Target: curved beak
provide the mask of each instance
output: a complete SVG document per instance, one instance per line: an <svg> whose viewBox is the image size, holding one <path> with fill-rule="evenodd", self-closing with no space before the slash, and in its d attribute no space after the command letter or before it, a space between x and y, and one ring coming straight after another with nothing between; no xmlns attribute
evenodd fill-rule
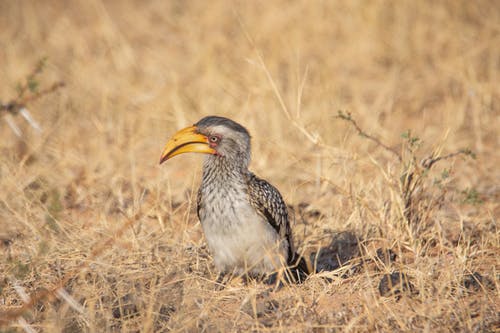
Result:
<svg viewBox="0 0 500 333"><path fill-rule="evenodd" d="M169 140L165 146L160 159L160 164L173 157L180 154L185 153L191 152L211 154L216 154L216 150L210 147L208 143L208 139L205 135L198 133L196 126L192 126L183 129L174 134L174 136Z"/></svg>

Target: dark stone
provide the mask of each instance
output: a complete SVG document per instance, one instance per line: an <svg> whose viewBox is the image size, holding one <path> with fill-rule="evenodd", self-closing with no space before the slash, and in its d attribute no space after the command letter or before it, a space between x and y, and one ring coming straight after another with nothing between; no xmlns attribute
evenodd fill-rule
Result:
<svg viewBox="0 0 500 333"><path fill-rule="evenodd" d="M416 290L410 281L406 274L399 272L395 272L383 276L380 282L378 287L380 295L384 297L391 296L397 296L398 300L403 293L408 293L412 294L416 293Z"/></svg>
<svg viewBox="0 0 500 333"><path fill-rule="evenodd" d="M478 272L473 272L473 273L465 275L462 280L462 283L465 288L469 290L478 291L484 288L487 289L491 290L495 288L494 283L488 278L483 276Z"/></svg>
<svg viewBox="0 0 500 333"><path fill-rule="evenodd" d="M125 317L132 317L138 315L138 308L136 304L134 302L134 297L130 294L128 294L122 297L121 297L119 301L117 300L114 305L112 311L112 313L113 317L117 319Z"/></svg>
<svg viewBox="0 0 500 333"><path fill-rule="evenodd" d="M316 271L318 272L335 270L346 264L351 260L359 256L360 252L358 244L358 238L353 232L342 232L334 236L331 242L327 247L321 248L317 255L314 251L310 257L312 263L316 263Z"/></svg>
<svg viewBox="0 0 500 333"><path fill-rule="evenodd" d="M377 257L385 264L389 264L395 261L397 257L396 253L394 253L391 249L387 249L379 248L376 252Z"/></svg>
<svg viewBox="0 0 500 333"><path fill-rule="evenodd" d="M163 305L160 307L159 314L159 315L162 321L168 321L173 313L176 311L176 307L173 305Z"/></svg>

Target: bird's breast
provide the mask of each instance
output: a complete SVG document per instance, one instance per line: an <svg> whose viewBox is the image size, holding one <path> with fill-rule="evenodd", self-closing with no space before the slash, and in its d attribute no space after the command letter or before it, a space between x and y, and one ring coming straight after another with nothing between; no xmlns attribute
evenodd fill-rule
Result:
<svg viewBox="0 0 500 333"><path fill-rule="evenodd" d="M217 268L222 271L236 270L240 272L244 271L246 267L254 267L259 272L275 270L281 259L278 257L286 254L279 242L279 236L269 223L253 208L249 202L247 194L243 188L234 187L214 188L206 186L200 189L199 216L207 242L212 253Z"/></svg>
<svg viewBox="0 0 500 333"><path fill-rule="evenodd" d="M201 196L199 204L200 220L204 228L213 229L220 233L234 232L234 229L239 227L250 219L255 219L254 212L248 201L248 198L243 188L233 187L219 188L211 188L211 186L206 186L201 188L200 196Z"/></svg>

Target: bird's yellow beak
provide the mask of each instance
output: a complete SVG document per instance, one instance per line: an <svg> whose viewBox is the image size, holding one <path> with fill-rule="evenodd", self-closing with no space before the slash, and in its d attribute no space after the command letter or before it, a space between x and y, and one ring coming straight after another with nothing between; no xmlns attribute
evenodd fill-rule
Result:
<svg viewBox="0 0 500 333"><path fill-rule="evenodd" d="M162 153L160 160L160 164L169 159L177 155L184 153L193 152L211 154L215 154L216 150L210 147L208 143L208 139L205 135L198 133L196 126L192 126L183 129L174 134L174 135L167 143Z"/></svg>

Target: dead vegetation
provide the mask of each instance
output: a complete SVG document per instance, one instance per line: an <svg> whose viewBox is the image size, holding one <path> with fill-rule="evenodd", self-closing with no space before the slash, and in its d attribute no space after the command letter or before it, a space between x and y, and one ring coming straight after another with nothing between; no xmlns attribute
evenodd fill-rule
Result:
<svg viewBox="0 0 500 333"><path fill-rule="evenodd" d="M494 332L500 328L498 282L500 246L497 222L500 211L498 136L500 92L500 14L495 1L291 2L111 2L67 3L3 2L0 6L0 189L0 331L92 332L229 331L373 331ZM221 290L214 284L217 277L193 207L202 164L199 156L182 156L161 168L156 164L164 142L175 130L209 114L226 115L247 126L253 137L252 170L278 187L295 214L294 237L299 248L319 271L302 284L274 290L261 283L234 280ZM28 117L19 112L29 106Z"/></svg>

